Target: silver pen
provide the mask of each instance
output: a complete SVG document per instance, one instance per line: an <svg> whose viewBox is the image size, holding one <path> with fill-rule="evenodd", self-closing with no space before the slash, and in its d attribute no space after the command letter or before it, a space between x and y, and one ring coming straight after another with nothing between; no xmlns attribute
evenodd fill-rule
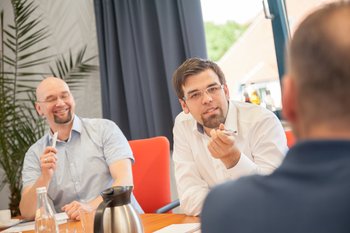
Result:
<svg viewBox="0 0 350 233"><path fill-rule="evenodd" d="M58 136L58 131L57 131L53 134L52 141L52 147L55 148L56 148L56 144Z"/></svg>
<svg viewBox="0 0 350 233"><path fill-rule="evenodd" d="M233 130L228 129L225 129L221 131L228 136L233 136L238 132Z"/></svg>

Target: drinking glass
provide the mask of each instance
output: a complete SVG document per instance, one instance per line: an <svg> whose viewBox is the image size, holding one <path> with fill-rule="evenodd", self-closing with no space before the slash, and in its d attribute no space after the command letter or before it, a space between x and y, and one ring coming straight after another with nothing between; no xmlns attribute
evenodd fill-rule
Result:
<svg viewBox="0 0 350 233"><path fill-rule="evenodd" d="M88 204L82 204L80 208L79 209L79 213L81 224L82 225L83 233L93 233L93 229L95 210Z"/></svg>

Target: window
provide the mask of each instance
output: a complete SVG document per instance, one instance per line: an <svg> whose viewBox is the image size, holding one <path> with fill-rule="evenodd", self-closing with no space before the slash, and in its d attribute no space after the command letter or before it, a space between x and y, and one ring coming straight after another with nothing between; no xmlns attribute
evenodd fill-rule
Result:
<svg viewBox="0 0 350 233"><path fill-rule="evenodd" d="M233 0L201 0L204 23L211 22L220 25L227 23L227 21L232 21L240 25L245 29L238 38L226 51L223 56L216 61L222 69L226 77L230 93L231 98L235 100L246 101L250 101L264 106L274 111L281 109L281 95L278 71L272 30L271 21L265 18L261 0L231 1ZM208 33L206 27L207 46L208 48ZM218 41L222 35L218 35ZM235 33L230 36L234 37ZM209 56L210 58L210 51L208 51Z"/></svg>

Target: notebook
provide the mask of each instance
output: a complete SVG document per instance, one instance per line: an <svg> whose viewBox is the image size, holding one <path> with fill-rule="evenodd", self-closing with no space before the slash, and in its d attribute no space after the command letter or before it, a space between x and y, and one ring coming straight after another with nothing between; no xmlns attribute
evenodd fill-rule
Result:
<svg viewBox="0 0 350 233"><path fill-rule="evenodd" d="M173 224L165 227L161 229L154 232L155 233L200 233L200 223L186 223L182 224Z"/></svg>

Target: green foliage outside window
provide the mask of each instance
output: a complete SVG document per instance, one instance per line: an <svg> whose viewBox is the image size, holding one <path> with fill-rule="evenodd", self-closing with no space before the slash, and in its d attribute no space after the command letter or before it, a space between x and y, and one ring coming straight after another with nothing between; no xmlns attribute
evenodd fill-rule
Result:
<svg viewBox="0 0 350 233"><path fill-rule="evenodd" d="M236 23L232 21L228 21L224 24L217 24L210 22L205 22L205 26L206 42L209 60L218 61L227 51L237 40L244 32L247 29L248 25L241 25Z"/></svg>

